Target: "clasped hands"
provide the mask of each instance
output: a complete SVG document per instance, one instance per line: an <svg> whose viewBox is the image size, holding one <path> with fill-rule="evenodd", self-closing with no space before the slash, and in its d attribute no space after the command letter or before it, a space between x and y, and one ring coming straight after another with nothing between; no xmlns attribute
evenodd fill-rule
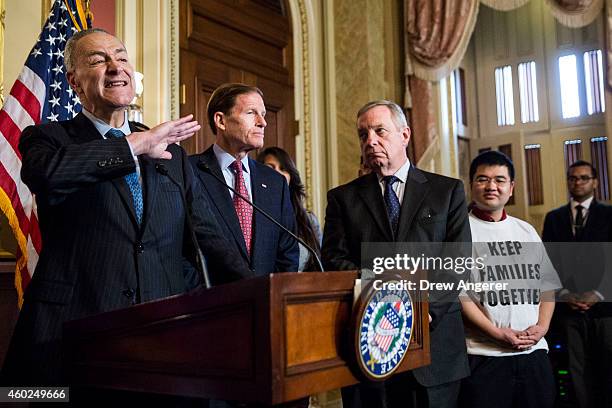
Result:
<svg viewBox="0 0 612 408"><path fill-rule="evenodd" d="M569 292L562 296L561 300L566 302L572 310L582 311L586 311L590 309L594 304L600 301L600 299L594 291L589 291L581 293L573 293Z"/></svg>
<svg viewBox="0 0 612 408"><path fill-rule="evenodd" d="M535 324L524 330L515 330L511 328L497 328L494 338L499 342L516 350L526 350L537 344L542 337L546 334L547 328L537 324Z"/></svg>
<svg viewBox="0 0 612 408"><path fill-rule="evenodd" d="M138 156L143 154L155 159L172 159L171 153L166 150L169 145L175 143L185 140L193 136L201 127L197 121L193 120L193 115L191 114L175 120L162 123L154 127L147 131L139 132L135 132L126 137L132 149L134 155Z"/></svg>

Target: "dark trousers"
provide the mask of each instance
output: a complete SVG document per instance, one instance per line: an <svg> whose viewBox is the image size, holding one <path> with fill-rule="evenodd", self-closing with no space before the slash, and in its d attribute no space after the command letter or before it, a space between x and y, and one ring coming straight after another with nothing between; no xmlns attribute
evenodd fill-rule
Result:
<svg viewBox="0 0 612 408"><path fill-rule="evenodd" d="M553 373L546 350L537 350L532 353L505 357L492 357L472 355L468 355L471 371L471 376L463 379L459 399L459 407L464 408L548 408L553 406L555 398L555 387Z"/></svg>
<svg viewBox="0 0 612 408"><path fill-rule="evenodd" d="M410 371L396 375L384 382L364 381L360 384L342 389L343 408L456 408L460 385L460 380L431 387L425 387L419 384Z"/></svg>
<svg viewBox="0 0 612 408"><path fill-rule="evenodd" d="M269 407L280 408L308 408L309 404L309 399L310 398L306 397L301 399L284 403L271 406L269 405L261 404L241 403L233 401L214 400L210 400L208 408L265 408Z"/></svg>
<svg viewBox="0 0 612 408"><path fill-rule="evenodd" d="M64 406L75 407L111 407L115 408L124 407L137 407L158 406L166 408L208 408L208 401L204 399L168 395L144 393L114 390L108 390L74 387L70 387L70 404L58 404L58 407ZM40 404L34 404L35 407Z"/></svg>
<svg viewBox="0 0 612 408"><path fill-rule="evenodd" d="M599 407L612 407L612 397L610 391L612 387L612 317L593 317L586 313L574 312L563 315L562 324L568 350L569 364L569 369L578 407L582 408Z"/></svg>

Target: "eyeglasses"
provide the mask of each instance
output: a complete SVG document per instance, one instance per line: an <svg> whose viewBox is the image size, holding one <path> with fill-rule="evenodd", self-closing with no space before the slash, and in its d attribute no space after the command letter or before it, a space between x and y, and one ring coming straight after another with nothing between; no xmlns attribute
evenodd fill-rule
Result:
<svg viewBox="0 0 612 408"><path fill-rule="evenodd" d="M487 185L491 182L493 182L498 186L503 186L507 184L509 180L503 176L493 177L479 176L475 178L474 182L478 185L482 186Z"/></svg>
<svg viewBox="0 0 612 408"><path fill-rule="evenodd" d="M580 176L571 176L567 177L568 182L573 183L575 183L579 181L586 182L587 182L595 178L595 177L584 175Z"/></svg>

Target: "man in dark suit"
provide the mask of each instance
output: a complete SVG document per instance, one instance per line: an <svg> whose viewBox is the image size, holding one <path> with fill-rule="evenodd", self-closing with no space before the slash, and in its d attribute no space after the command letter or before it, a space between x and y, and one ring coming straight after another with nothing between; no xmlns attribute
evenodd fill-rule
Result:
<svg viewBox="0 0 612 408"><path fill-rule="evenodd" d="M605 258L609 248L604 242L612 242L612 207L594 199L594 192L598 186L597 170L589 163L581 160L570 165L567 174L567 184L571 199L568 204L551 211L546 215L543 232L543 241L558 243L550 246L549 253L558 270L562 280L563 288L558 295L561 301L555 319L564 333L567 344L570 374L577 401L579 407L608 406L612 404L609 388L612 383L612 306L609 302L611 294L606 284L606 265Z"/></svg>
<svg viewBox="0 0 612 408"><path fill-rule="evenodd" d="M470 242L471 238L463 187L461 181L422 171L411 165L406 153L410 133L403 110L393 102L383 100L367 103L357 114L357 127L363 158L373 172L329 191L322 251L324 265L327 270L359 269L361 264L361 242ZM394 377L384 386L374 383L362 382L358 390L354 387L343 390L343 404L349 407L410 407L410 388L416 390L417 398L430 407L452 407L456 405L459 389L459 380L469 374L463 326L459 302L430 302L431 365Z"/></svg>
<svg viewBox="0 0 612 408"><path fill-rule="evenodd" d="M227 188L229 186L248 198L290 230L295 231L295 219L290 200L289 189L284 177L272 169L249 158L248 152L263 147L266 111L262 93L258 88L236 83L220 85L212 94L207 107L209 125L216 136L216 142L204 152L190 157L192 163L219 222L252 270L251 276L258 276L276 272L297 271L299 254L297 242L288 234L280 229ZM212 282L227 282L231 277L213 273Z"/></svg>
<svg viewBox="0 0 612 408"><path fill-rule="evenodd" d="M200 283L195 268L185 268L186 210L183 206L180 188L156 170L156 164L163 163L169 175L184 187L188 203L199 203L193 214L193 223L199 242L211 268L225 268L229 273L243 274L248 268L224 241L221 232L194 181L192 170L184 151L174 143L190 137L200 126L189 116L145 130L128 121L126 109L134 97L134 76L124 45L115 37L98 28L75 33L66 46L65 59L68 82L80 99L84 109L73 120L28 127L21 136L19 147L22 154L22 178L36 196L42 239L42 251L32 280L25 294L25 299L5 362L0 383L20 386L35 385L69 384L69 379L62 376L62 324L67 321L184 292Z"/></svg>

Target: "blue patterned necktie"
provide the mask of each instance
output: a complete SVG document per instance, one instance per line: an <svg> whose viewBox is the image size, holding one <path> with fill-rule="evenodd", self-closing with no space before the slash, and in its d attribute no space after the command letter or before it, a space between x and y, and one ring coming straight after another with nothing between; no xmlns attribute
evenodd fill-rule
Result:
<svg viewBox="0 0 612 408"><path fill-rule="evenodd" d="M132 195L133 200L137 218L139 225L142 221L143 209L143 204L142 187L138 179L138 175L136 171L125 176L125 180L128 185ZM123 132L117 129L110 129L106 134L106 138L113 137L120 138L126 136Z"/></svg>
<svg viewBox="0 0 612 408"><path fill-rule="evenodd" d="M393 189L393 184L399 181L398 177L391 175L393 176L384 176L383 179L385 183L384 199L389 219L392 229L394 236L396 233L399 220L400 210L400 204L397 195Z"/></svg>

